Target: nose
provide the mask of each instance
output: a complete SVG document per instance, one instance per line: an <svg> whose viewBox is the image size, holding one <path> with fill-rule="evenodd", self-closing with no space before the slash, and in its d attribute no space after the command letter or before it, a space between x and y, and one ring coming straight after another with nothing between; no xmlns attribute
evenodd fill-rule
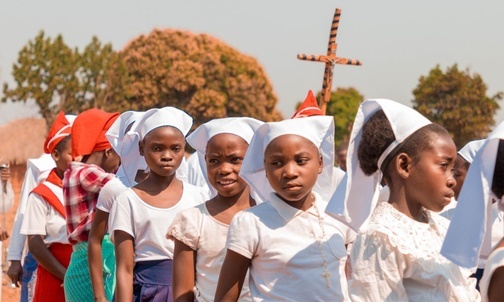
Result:
<svg viewBox="0 0 504 302"><path fill-rule="evenodd" d="M451 172L447 180L447 186L450 188L454 188L456 186L457 182L453 174Z"/></svg>
<svg viewBox="0 0 504 302"><path fill-rule="evenodd" d="M232 173L233 169L231 164L226 162L224 162L220 165L219 170L220 174L222 174L226 175Z"/></svg>
<svg viewBox="0 0 504 302"><path fill-rule="evenodd" d="M284 165L283 174L284 177L287 178L293 178L297 176L297 172L296 165L293 163L288 163Z"/></svg>
<svg viewBox="0 0 504 302"><path fill-rule="evenodd" d="M162 155L161 160L164 161L171 161L173 158L172 152L171 152L168 150L162 153Z"/></svg>

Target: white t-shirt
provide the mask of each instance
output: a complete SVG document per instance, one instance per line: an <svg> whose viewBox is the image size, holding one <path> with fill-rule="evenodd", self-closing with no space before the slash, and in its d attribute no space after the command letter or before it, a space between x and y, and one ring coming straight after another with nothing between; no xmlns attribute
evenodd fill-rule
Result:
<svg viewBox="0 0 504 302"><path fill-rule="evenodd" d="M127 188L120 179L116 177L112 179L105 184L100 191L97 202L97 208L104 212L109 213L115 200L121 193L127 189Z"/></svg>
<svg viewBox="0 0 504 302"><path fill-rule="evenodd" d="M480 301L479 292L475 288L475 278L469 278L472 272L460 268L439 253L450 221L426 209L429 223L421 223L410 218L398 211L387 202L380 202L371 216L367 230L358 234L351 251L352 275L349 281L349 290L352 301Z"/></svg>
<svg viewBox="0 0 504 302"><path fill-rule="evenodd" d="M118 230L126 232L134 238L135 255L134 260L136 262L156 260L173 259L174 244L172 240L166 239L166 233L169 226L175 217L181 210L201 204L209 198L203 189L196 187L187 183L183 183L183 191L182 196L178 203L169 208L157 208L146 203L130 188L121 193L117 198L111 210L112 215L111 232Z"/></svg>
<svg viewBox="0 0 504 302"><path fill-rule="evenodd" d="M253 300L262 301L283 301L287 300L306 301L348 301L347 281L345 275L345 264L347 257L345 244L352 241L352 230L324 213L327 203L315 192L315 204L305 212L292 207L272 193L268 201L236 214L231 223L228 235L227 248L251 260L250 273L250 289ZM326 271L330 273L329 280L329 288L325 276ZM317 238L322 238L319 245Z"/></svg>
<svg viewBox="0 0 504 302"><path fill-rule="evenodd" d="M23 221L21 228L21 234L26 235L40 235L45 236L44 243L48 245L52 243L58 243L69 244L66 226L66 219L47 202L42 197L35 193L31 193L28 198ZM62 205L64 205L63 192L61 188L49 182L45 181L44 183L58 198Z"/></svg>
<svg viewBox="0 0 504 302"><path fill-rule="evenodd" d="M504 266L504 248L502 247L496 249L492 252L487 260L483 275L481 280L479 284L481 296L483 302L488 302L488 288L490 284L491 278L496 269Z"/></svg>
<svg viewBox="0 0 504 302"><path fill-rule="evenodd" d="M177 216L168 230L167 236L174 238L182 242L197 252L196 267L195 298L198 301L213 301L220 272L226 253L226 240L229 228L229 225L220 222L210 215L205 202L195 207L183 210ZM246 278L239 299L241 301L251 301L248 285L248 278Z"/></svg>

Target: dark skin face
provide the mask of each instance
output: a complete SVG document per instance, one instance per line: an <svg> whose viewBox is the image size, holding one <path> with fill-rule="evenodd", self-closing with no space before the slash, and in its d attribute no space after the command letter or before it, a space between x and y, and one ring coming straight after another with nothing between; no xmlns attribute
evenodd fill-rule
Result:
<svg viewBox="0 0 504 302"><path fill-rule="evenodd" d="M337 165L338 163L339 168L346 172L347 168L346 164L347 160L347 149L343 149L345 150L341 150L336 153Z"/></svg>
<svg viewBox="0 0 504 302"><path fill-rule="evenodd" d="M458 154L457 153L457 158L455 162L454 169L454 176L457 183L455 187L453 188L455 193L455 199L459 199L458 198L459 195L470 165L465 159Z"/></svg>
<svg viewBox="0 0 504 302"><path fill-rule="evenodd" d="M218 192L222 197L232 197L242 192L247 187L247 183L238 176L248 145L246 141L237 135L227 133L223 133L214 136L208 141L207 145L205 158L207 167L207 174L209 182Z"/></svg>
<svg viewBox="0 0 504 302"><path fill-rule="evenodd" d="M145 158L146 162L150 169L150 172L160 176L171 176L175 174L176 170L180 165L184 156L185 138L181 132L176 128L167 126L157 128L148 133L143 140L139 143L140 153Z"/></svg>
<svg viewBox="0 0 504 302"><path fill-rule="evenodd" d="M101 166L106 172L111 173L115 173L117 170L120 164L120 158L113 148L110 148L103 151L103 159L102 157L103 162Z"/></svg>
<svg viewBox="0 0 504 302"><path fill-rule="evenodd" d="M264 160L266 175L271 186L278 196L284 201L290 205L301 210L305 210L311 207L312 200L310 196L312 188L317 180L318 176L322 171L322 158L316 146L309 140L303 137L296 135L289 134L280 136L271 141L266 148Z"/></svg>
<svg viewBox="0 0 504 302"><path fill-rule="evenodd" d="M451 202L451 198L455 195L453 188L456 186L456 181L453 175L453 169L457 155L456 147L452 139L448 136L444 135L432 134L431 147L420 154L419 160L406 161L403 153L398 155L399 173L406 177L404 183L404 188L405 198L410 208L418 208L423 207L432 211L438 212Z"/></svg>
<svg viewBox="0 0 504 302"><path fill-rule="evenodd" d="M51 155L56 164L56 169L57 167L56 173L62 180L64 171L67 169L68 163L72 161L71 146L71 139L69 139L65 141L63 147L62 145L59 151L56 147L52 152Z"/></svg>

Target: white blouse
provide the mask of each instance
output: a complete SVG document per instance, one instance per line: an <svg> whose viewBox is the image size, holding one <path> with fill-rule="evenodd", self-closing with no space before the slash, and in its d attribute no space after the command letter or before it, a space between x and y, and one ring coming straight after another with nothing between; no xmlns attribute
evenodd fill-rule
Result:
<svg viewBox="0 0 504 302"><path fill-rule="evenodd" d="M352 276L349 282L349 290L352 301L480 301L479 292L475 289L475 278L469 278L471 272L460 268L439 254L449 223L447 219L427 210L428 223L420 223L399 212L386 201L378 204L372 215L367 230L358 234L351 252Z"/></svg>
<svg viewBox="0 0 504 302"><path fill-rule="evenodd" d="M482 301L487 302L488 300L488 286L489 288L491 278L496 269L504 266L504 247L501 247L494 250L490 255L486 262L486 264L482 278L479 283Z"/></svg>
<svg viewBox="0 0 504 302"><path fill-rule="evenodd" d="M198 301L213 301L220 272L226 253L226 240L229 228L229 225L221 222L212 217L204 203L195 207L181 211L174 220L168 231L167 236L179 240L197 252L196 265L195 299ZM243 285L239 301L251 301L247 277Z"/></svg>

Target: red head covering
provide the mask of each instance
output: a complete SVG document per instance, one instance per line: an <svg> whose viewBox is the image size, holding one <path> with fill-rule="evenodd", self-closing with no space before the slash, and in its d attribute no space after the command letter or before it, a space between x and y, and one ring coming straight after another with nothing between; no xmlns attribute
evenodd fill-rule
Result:
<svg viewBox="0 0 504 302"><path fill-rule="evenodd" d="M77 116L73 124L71 133L72 137L72 157L75 158L82 155L88 155L96 151L101 151L111 147L111 146L106 137L105 134L115 120L119 117L119 113L110 113L94 108L83 112Z"/></svg>
<svg viewBox="0 0 504 302"><path fill-rule="evenodd" d="M307 96L307 97L299 107L295 114L291 117L291 119L304 117L313 116L324 115L318 106L316 99L312 91L310 89Z"/></svg>
<svg viewBox="0 0 504 302"><path fill-rule="evenodd" d="M62 111L60 111L52 125L47 136L46 140L44 144L44 153L50 154L55 149L58 144L62 140L71 133L71 125L67 119Z"/></svg>

